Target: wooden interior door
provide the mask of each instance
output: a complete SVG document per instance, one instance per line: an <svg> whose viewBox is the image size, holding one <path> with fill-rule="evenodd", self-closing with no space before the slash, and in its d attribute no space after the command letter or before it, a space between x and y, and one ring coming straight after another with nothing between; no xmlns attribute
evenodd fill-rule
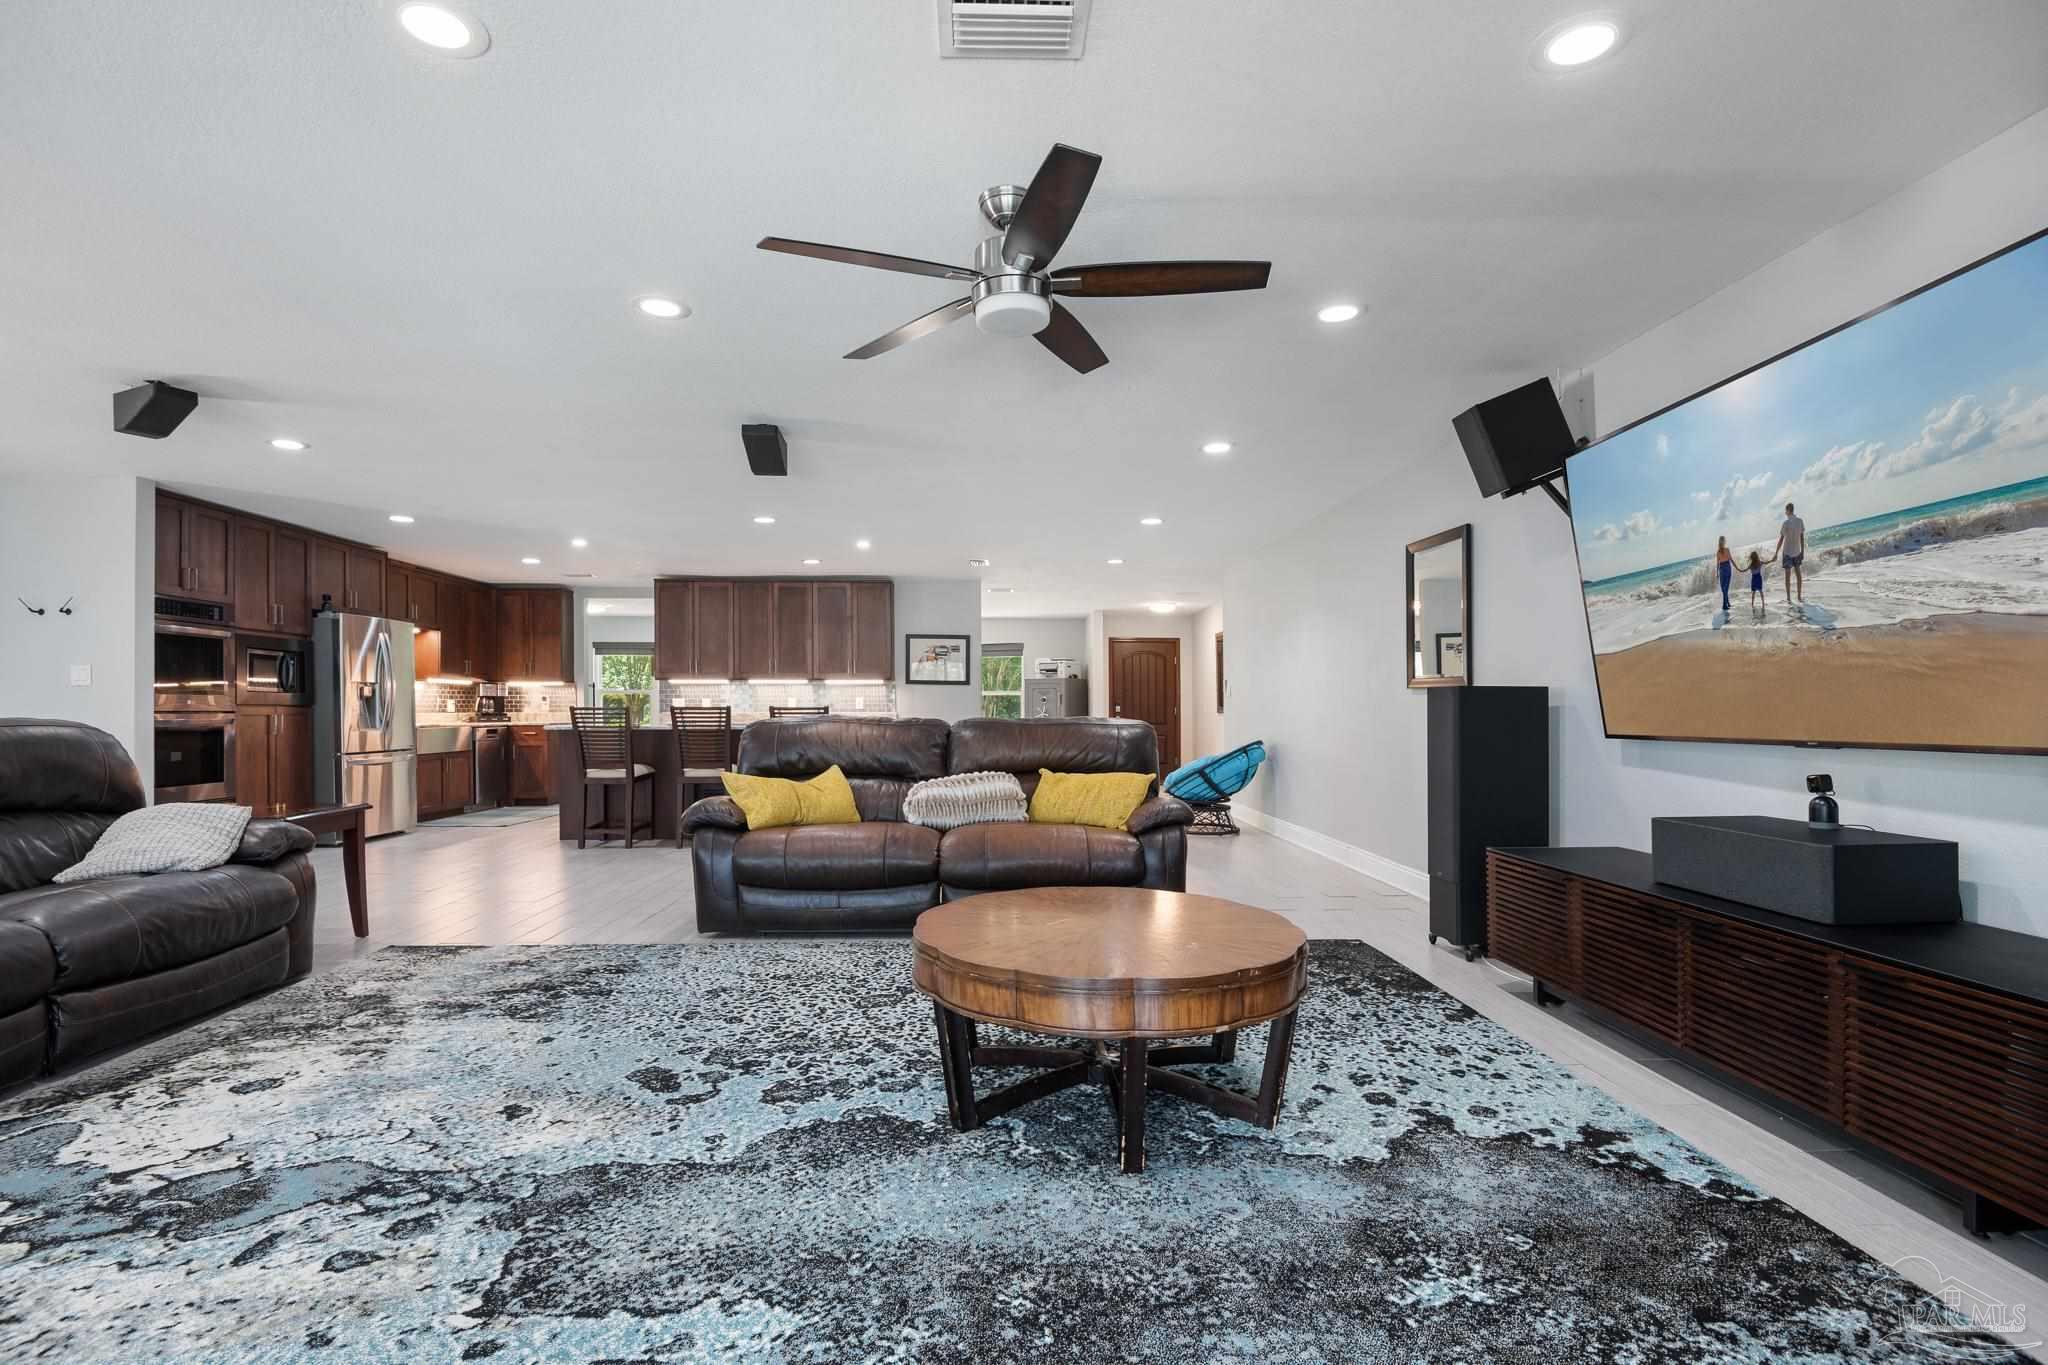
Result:
<svg viewBox="0 0 2048 1365"><path fill-rule="evenodd" d="M1170 638L1113 638L1108 641L1111 716L1145 720L1156 728L1161 772L1169 772L1180 765L1180 640Z"/></svg>

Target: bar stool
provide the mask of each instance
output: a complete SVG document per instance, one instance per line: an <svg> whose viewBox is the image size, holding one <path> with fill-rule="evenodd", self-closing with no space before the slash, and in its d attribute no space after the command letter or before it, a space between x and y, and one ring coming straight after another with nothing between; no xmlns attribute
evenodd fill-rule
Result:
<svg viewBox="0 0 2048 1365"><path fill-rule="evenodd" d="M688 840L682 828L681 817L693 800L692 790L708 786L721 793L723 789L721 774L731 766L731 710L729 706L707 707L671 706L671 715L678 757L677 800L677 848L684 847Z"/></svg>
<svg viewBox="0 0 2048 1365"><path fill-rule="evenodd" d="M577 736L582 772L582 809L579 820L578 848L586 848L588 835L595 832L603 840L622 833L626 848L632 848L635 834L643 827L651 837L654 826L653 767L633 762L631 751L632 728L628 714L622 708L572 707L572 726ZM609 819L608 789L623 786L626 791L626 807L623 825L590 824L589 795L593 786L600 792L600 820ZM644 825L636 819L638 783L648 781L647 815Z"/></svg>
<svg viewBox="0 0 2048 1365"><path fill-rule="evenodd" d="M780 706L770 705L770 718L793 718L825 716L830 714L828 706Z"/></svg>

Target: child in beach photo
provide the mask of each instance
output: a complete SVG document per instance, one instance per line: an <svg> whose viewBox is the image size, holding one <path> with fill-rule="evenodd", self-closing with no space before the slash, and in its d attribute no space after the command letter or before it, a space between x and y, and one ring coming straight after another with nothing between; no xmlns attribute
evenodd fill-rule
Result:
<svg viewBox="0 0 2048 1365"><path fill-rule="evenodd" d="M1764 568L1778 559L1776 553L1770 559L1762 559L1757 551L1752 549L1749 555L1746 569L1749 575L1750 599L1750 609L1754 618L1761 619L1768 614L1764 592Z"/></svg>

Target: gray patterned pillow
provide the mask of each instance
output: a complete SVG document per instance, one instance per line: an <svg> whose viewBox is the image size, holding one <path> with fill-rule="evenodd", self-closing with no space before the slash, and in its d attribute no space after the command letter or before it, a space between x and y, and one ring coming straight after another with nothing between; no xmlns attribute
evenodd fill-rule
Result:
<svg viewBox="0 0 2048 1365"><path fill-rule="evenodd" d="M1028 805L1017 776L1007 772L980 772L954 775L919 782L910 789L903 800L903 814L906 822L940 830L978 823L1021 822L1028 818Z"/></svg>
<svg viewBox="0 0 2048 1365"><path fill-rule="evenodd" d="M168 803L125 813L107 828L83 860L53 877L55 883L70 883L126 875L209 869L223 864L236 852L252 814L250 807L215 803Z"/></svg>

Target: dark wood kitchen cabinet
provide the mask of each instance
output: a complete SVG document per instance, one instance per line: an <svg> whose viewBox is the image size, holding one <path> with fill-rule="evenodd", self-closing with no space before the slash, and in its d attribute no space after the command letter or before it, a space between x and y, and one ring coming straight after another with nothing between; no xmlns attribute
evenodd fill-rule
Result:
<svg viewBox="0 0 2048 1365"><path fill-rule="evenodd" d="M232 542L232 623L241 630L305 636L312 631L308 601L310 539L286 526L244 518L234 518Z"/></svg>
<svg viewBox="0 0 2048 1365"><path fill-rule="evenodd" d="M239 707L235 727L235 764L233 802L250 807L256 817L267 818L310 808L314 803L313 713L309 707Z"/></svg>
<svg viewBox="0 0 2048 1365"><path fill-rule="evenodd" d="M468 751L420 755L417 762L417 810L420 820L460 813L475 801L474 755Z"/></svg>
<svg viewBox="0 0 2048 1365"><path fill-rule="evenodd" d="M731 677L738 678L776 676L775 621L775 583L769 580L739 580L734 585L734 652Z"/></svg>
<svg viewBox="0 0 2048 1365"><path fill-rule="evenodd" d="M311 609L318 610L324 598L330 599L327 604L337 611L376 615L385 614L387 558L381 551L324 538L315 538L312 546L309 591Z"/></svg>
<svg viewBox="0 0 2048 1365"><path fill-rule="evenodd" d="M843 678L852 676L853 632L852 584L844 582L819 582L811 585L811 663L817 678Z"/></svg>
<svg viewBox="0 0 2048 1365"><path fill-rule="evenodd" d="M348 610L347 591L347 546L339 542L316 536L311 543L308 591L311 609L316 613L325 606L338 610Z"/></svg>
<svg viewBox="0 0 2048 1365"><path fill-rule="evenodd" d="M812 610L813 584L806 582L778 582L774 584L773 609L774 665L772 672L776 678L805 679L820 676L813 670L812 651Z"/></svg>
<svg viewBox="0 0 2048 1365"><path fill-rule="evenodd" d="M347 609L361 614L383 616L386 612L386 557L384 553L366 547L348 546L346 550L346 579Z"/></svg>
<svg viewBox="0 0 2048 1365"><path fill-rule="evenodd" d="M894 680L897 654L893 616L893 582L860 581L852 584L852 639L850 676L865 679Z"/></svg>
<svg viewBox="0 0 2048 1365"><path fill-rule="evenodd" d="M464 606L462 617L463 675L503 682L505 676L495 670L498 660L498 640L497 621L493 589L479 584L467 584L463 590Z"/></svg>
<svg viewBox="0 0 2048 1365"><path fill-rule="evenodd" d="M225 510L158 493L155 518L155 582L157 592L188 598L230 604L233 590L231 554L232 518Z"/></svg>
<svg viewBox="0 0 2048 1365"><path fill-rule="evenodd" d="M388 616L395 619L418 623L413 606L413 572L410 566L387 560L385 580L385 598Z"/></svg>
<svg viewBox="0 0 2048 1365"><path fill-rule="evenodd" d="M575 677L574 656L573 596L567 588L496 588L496 605L498 680L572 683Z"/></svg>
<svg viewBox="0 0 2048 1365"><path fill-rule="evenodd" d="M734 676L734 583L727 580L672 579L655 581L655 670L658 677L686 679L726 679Z"/></svg>
<svg viewBox="0 0 2048 1365"><path fill-rule="evenodd" d="M550 753L547 731L541 726L515 726L512 731L509 795L512 803L548 803L554 800Z"/></svg>

